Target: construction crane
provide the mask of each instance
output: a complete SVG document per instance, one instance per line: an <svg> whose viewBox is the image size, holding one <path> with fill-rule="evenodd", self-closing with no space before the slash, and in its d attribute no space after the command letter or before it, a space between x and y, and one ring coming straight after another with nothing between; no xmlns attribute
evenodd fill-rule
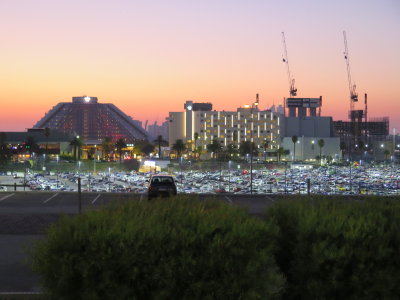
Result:
<svg viewBox="0 0 400 300"><path fill-rule="evenodd" d="M354 103L358 101L358 95L356 91L356 86L352 81L351 77L350 62L348 48L347 44L346 31L343 31L344 43L345 49L344 53L344 57L346 61L347 69L348 81L350 96L350 112L354 111Z"/></svg>
<svg viewBox="0 0 400 300"><path fill-rule="evenodd" d="M297 90L295 87L295 79L291 77L291 76L288 57L286 44L284 31L283 33L282 31L282 38L284 50L283 62L286 64L287 68L287 73L289 85L289 88L290 96L293 97L297 95Z"/></svg>

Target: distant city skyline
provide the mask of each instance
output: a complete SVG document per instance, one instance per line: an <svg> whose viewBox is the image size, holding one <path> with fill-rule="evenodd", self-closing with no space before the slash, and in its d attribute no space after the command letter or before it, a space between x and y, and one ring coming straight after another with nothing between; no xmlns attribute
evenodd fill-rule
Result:
<svg viewBox="0 0 400 300"><path fill-rule="evenodd" d="M364 109L364 93L368 94L368 118L390 117L390 128L400 128L400 2L395 0L376 1L372 0L328 1L304 0L281 2L264 0L236 1L221 0L187 1L180 0L143 2L132 0L105 1L0 0L0 104L0 131L21 131L31 127L59 102L70 101L71 97L89 95L114 104L134 119L161 124L171 111L183 111L183 103L188 100L211 102L215 110L233 110L255 100L255 94L260 93L260 109L281 104L289 92L285 66L282 60L283 48L280 32L285 31L290 68L295 79L299 97L323 97L322 115L332 115L335 120L347 120L350 104L342 32L346 29L353 82L357 84L359 99L356 109Z"/></svg>

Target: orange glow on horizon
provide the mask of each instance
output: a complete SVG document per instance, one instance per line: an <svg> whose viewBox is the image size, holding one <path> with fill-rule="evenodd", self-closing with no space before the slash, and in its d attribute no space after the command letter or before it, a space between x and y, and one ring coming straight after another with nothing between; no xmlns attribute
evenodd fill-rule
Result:
<svg viewBox="0 0 400 300"><path fill-rule="evenodd" d="M343 57L343 43L342 30L346 28L353 78L356 83L360 101L355 108L364 109L364 93L368 93L368 118L390 117L390 128L400 128L400 58L400 41L392 37L400 30L400 19L396 13L399 7L389 1L363 3L363 13L354 15L360 9L355 2L347 3L348 9L344 10L342 2L309 1L301 0L291 4L293 9L288 10L286 3L257 0L248 2L234 1L152 1L120 0L117 4L107 1L83 1L21 0L0 2L0 9L2 46L0 50L0 131L21 131L31 127L59 102L70 102L72 97L85 95L98 97L100 103L112 103L136 120L162 123L171 111L183 111L184 101L211 102L215 110L235 111L245 103L254 103L256 94L260 95L259 110L282 104L289 90L285 65L282 61L281 31L285 31L291 70L298 89L298 97L322 97L322 116L332 115L335 120L347 120L349 106L349 94L345 61Z"/></svg>

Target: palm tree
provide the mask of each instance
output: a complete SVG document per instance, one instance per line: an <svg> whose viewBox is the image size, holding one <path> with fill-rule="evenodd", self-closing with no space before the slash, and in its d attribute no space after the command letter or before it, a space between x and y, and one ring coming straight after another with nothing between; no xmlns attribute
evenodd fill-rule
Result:
<svg viewBox="0 0 400 300"><path fill-rule="evenodd" d="M154 140L154 144L155 142L158 146L158 156L160 160L162 158L161 147L165 145L166 145L167 142L163 139L162 135L158 135L156 140Z"/></svg>
<svg viewBox="0 0 400 300"><path fill-rule="evenodd" d="M213 153L213 158L216 158L216 154L220 152L222 148L222 147L218 140L217 139L213 139L211 143L207 145L207 149L208 151Z"/></svg>
<svg viewBox="0 0 400 300"><path fill-rule="evenodd" d="M127 145L124 139L122 138L121 138L117 140L115 144L115 149L116 147L119 157L119 161L121 164L122 155L122 151L123 153L122 149L127 147Z"/></svg>
<svg viewBox="0 0 400 300"><path fill-rule="evenodd" d="M145 156L149 156L154 150L154 145L147 140L137 140L135 144L135 148L140 152L138 153Z"/></svg>
<svg viewBox="0 0 400 300"><path fill-rule="evenodd" d="M48 158L48 139L51 133L50 130L49 126L48 128L47 126L44 130L44 134L46 138L46 148L45 150L46 158Z"/></svg>
<svg viewBox="0 0 400 300"><path fill-rule="evenodd" d="M80 160L80 149L83 144L82 140L77 136L78 137L74 137L70 142L70 145L73 146L74 160L77 160L77 154L78 156L78 160Z"/></svg>
<svg viewBox="0 0 400 300"><path fill-rule="evenodd" d="M384 152L385 161L387 161L388 156L390 155L390 151L387 149L385 149Z"/></svg>
<svg viewBox="0 0 400 300"><path fill-rule="evenodd" d="M286 151L283 147L279 147L276 151L278 163L279 162L281 161L281 157L287 153L287 149Z"/></svg>
<svg viewBox="0 0 400 300"><path fill-rule="evenodd" d="M318 139L318 145L320 149L320 156L319 154L320 162L320 166L322 163L322 148L324 147L325 143L324 139L320 139L319 141Z"/></svg>
<svg viewBox="0 0 400 300"><path fill-rule="evenodd" d="M195 132L194 135L194 145L195 157L197 160L197 154L196 156L197 148L197 140L199 139L199 135L198 132Z"/></svg>
<svg viewBox="0 0 400 300"><path fill-rule="evenodd" d="M236 130L234 131L233 132L233 137L232 135L233 139L233 142L235 146L237 145L238 133L238 131Z"/></svg>
<svg viewBox="0 0 400 300"><path fill-rule="evenodd" d="M265 139L264 140L262 145L264 149L264 161L266 161L267 155L267 150L269 146L270 142L269 140Z"/></svg>
<svg viewBox="0 0 400 300"><path fill-rule="evenodd" d="M106 160L110 159L109 158L110 152L111 152L113 148L112 139L111 137L105 137L102 142L102 144L103 154Z"/></svg>
<svg viewBox="0 0 400 300"><path fill-rule="evenodd" d="M296 150L295 152L296 148L296 143L298 142L298 138L295 134L293 137L292 135L293 149L293 160L297 159L296 158Z"/></svg>
<svg viewBox="0 0 400 300"><path fill-rule="evenodd" d="M10 154L10 150L7 146L6 141L6 133L2 132L0 134L0 163L6 162L9 158Z"/></svg>
<svg viewBox="0 0 400 300"><path fill-rule="evenodd" d="M231 157L238 153L237 147L236 147L234 143L231 143L227 145L226 149L226 153L227 153L229 157Z"/></svg>
<svg viewBox="0 0 400 300"><path fill-rule="evenodd" d="M179 158L180 158L182 154L186 149L186 145L183 141L182 139L177 139L175 143L174 145L173 143L172 149L177 152L178 159Z"/></svg>
<svg viewBox="0 0 400 300"><path fill-rule="evenodd" d="M255 146L254 142L252 143L249 141L243 141L240 143L240 147L239 149L241 156L246 156L246 155L251 153L251 150L253 150L253 156L256 156L258 153L257 149Z"/></svg>
<svg viewBox="0 0 400 300"><path fill-rule="evenodd" d="M201 153L202 155L202 150L203 150L201 145L199 146L197 146L196 152L198 160L199 158L200 160Z"/></svg>

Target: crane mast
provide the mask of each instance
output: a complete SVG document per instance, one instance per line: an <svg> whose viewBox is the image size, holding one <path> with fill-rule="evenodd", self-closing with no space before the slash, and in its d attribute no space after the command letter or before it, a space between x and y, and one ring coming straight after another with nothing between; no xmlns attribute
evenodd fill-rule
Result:
<svg viewBox="0 0 400 300"><path fill-rule="evenodd" d="M284 54L283 61L286 65L287 67L287 72L289 87L289 92L291 97L293 97L297 95L297 90L295 87L295 80L291 75L290 70L288 57L286 44L284 31L283 33L282 31L282 38L284 50Z"/></svg>
<svg viewBox="0 0 400 300"><path fill-rule="evenodd" d="M350 95L350 112L354 111L354 102L357 102L358 100L358 95L356 91L356 86L352 81L351 74L350 63L348 47L347 42L346 31L343 31L344 43L345 50L344 53L344 57L346 61L347 70L348 80L349 89Z"/></svg>

